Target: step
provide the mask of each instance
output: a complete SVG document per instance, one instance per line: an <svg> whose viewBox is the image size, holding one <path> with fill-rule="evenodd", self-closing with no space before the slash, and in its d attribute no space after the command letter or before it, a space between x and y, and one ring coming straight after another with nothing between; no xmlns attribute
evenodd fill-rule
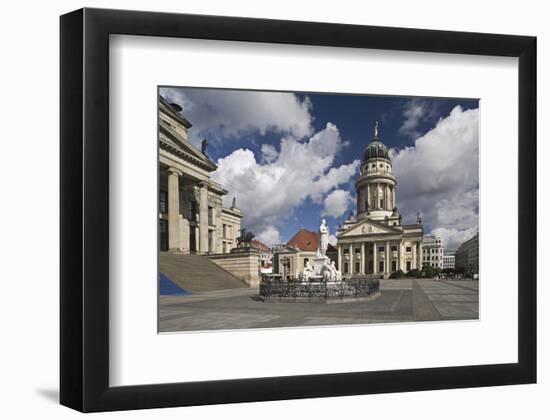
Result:
<svg viewBox="0 0 550 420"><path fill-rule="evenodd" d="M159 255L159 264L160 272L164 274L185 291L193 293L244 288L249 288L247 284L236 277L213 262L209 260L207 256L199 255L185 255L167 252L161 252Z"/></svg>

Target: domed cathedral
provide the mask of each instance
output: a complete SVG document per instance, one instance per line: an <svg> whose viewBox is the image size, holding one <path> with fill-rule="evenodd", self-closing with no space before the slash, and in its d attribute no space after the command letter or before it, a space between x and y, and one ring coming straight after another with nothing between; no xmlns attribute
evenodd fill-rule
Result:
<svg viewBox="0 0 550 420"><path fill-rule="evenodd" d="M338 265L343 274L359 277L371 276L388 278L396 270L408 271L421 268L421 244L423 236L423 228L419 214L415 223L407 225L402 223L402 218L397 208L396 192L397 182L393 169L388 149L379 136L378 122L376 122L373 139L364 149L359 178L356 180L357 202L357 210L355 218L352 212L346 221L337 231Z"/></svg>

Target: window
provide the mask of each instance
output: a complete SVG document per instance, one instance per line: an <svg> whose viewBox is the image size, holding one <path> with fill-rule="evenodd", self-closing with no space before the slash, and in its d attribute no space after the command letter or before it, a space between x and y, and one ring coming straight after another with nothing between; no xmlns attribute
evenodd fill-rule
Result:
<svg viewBox="0 0 550 420"><path fill-rule="evenodd" d="M383 261L379 261L379 270L377 271L381 272L384 272L384 263Z"/></svg>
<svg viewBox="0 0 550 420"><path fill-rule="evenodd" d="M407 261L406 264L406 268L407 272L411 271L411 261Z"/></svg>
<svg viewBox="0 0 550 420"><path fill-rule="evenodd" d="M412 247L408 246L410 247L406 247L406 252L412 252Z"/></svg>
<svg viewBox="0 0 550 420"><path fill-rule="evenodd" d="M383 253L384 252L384 248L385 247L382 246L378 247L378 251L379 253Z"/></svg>
<svg viewBox="0 0 550 420"><path fill-rule="evenodd" d="M397 250L397 246L391 246L391 250L392 252L396 252Z"/></svg>
<svg viewBox="0 0 550 420"><path fill-rule="evenodd" d="M349 249L348 248L344 248L343 251L344 254L348 254L349 253Z"/></svg>
<svg viewBox="0 0 550 420"><path fill-rule="evenodd" d="M355 248L355 253L357 254L361 253L361 249L359 248Z"/></svg>
<svg viewBox="0 0 550 420"><path fill-rule="evenodd" d="M397 270L397 261L392 261L392 272L398 271Z"/></svg>
<svg viewBox="0 0 550 420"><path fill-rule="evenodd" d="M211 230L209 230L208 233L208 252L210 253L214 252L213 233L215 233Z"/></svg>
<svg viewBox="0 0 550 420"><path fill-rule="evenodd" d="M349 269L348 264L346 261L344 264L344 273L348 274L349 273Z"/></svg>
<svg viewBox="0 0 550 420"><path fill-rule="evenodd" d="M223 238L227 238L228 237L227 234L227 224L223 224L222 227L222 236Z"/></svg>
<svg viewBox="0 0 550 420"><path fill-rule="evenodd" d="M166 191L160 191L159 198L160 199L159 208L160 213L165 214L169 213L168 212L168 195Z"/></svg>
<svg viewBox="0 0 550 420"><path fill-rule="evenodd" d="M355 272L358 273L360 272L360 263L355 263Z"/></svg>
<svg viewBox="0 0 550 420"><path fill-rule="evenodd" d="M208 225L210 226L214 226L213 215L213 207L209 206L208 209Z"/></svg>

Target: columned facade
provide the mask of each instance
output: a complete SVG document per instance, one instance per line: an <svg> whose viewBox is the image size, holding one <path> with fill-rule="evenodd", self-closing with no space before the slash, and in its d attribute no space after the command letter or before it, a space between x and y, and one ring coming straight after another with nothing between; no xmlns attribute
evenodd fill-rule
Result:
<svg viewBox="0 0 550 420"><path fill-rule="evenodd" d="M336 233L339 263L343 274L352 277L370 276L379 277L387 277L399 270L407 272L420 267L420 246L423 235L423 228L419 219L415 224L404 225L397 208L396 193L397 180L394 174L388 151L378 136L378 125L376 125L373 139L365 149L361 166L360 174L356 182L357 196L357 212L355 218L352 213ZM358 258L359 264L355 263Z"/></svg>
<svg viewBox="0 0 550 420"><path fill-rule="evenodd" d="M188 141L187 131L192 125L179 114L180 108L173 104L168 103L160 96L159 102L159 251L206 254L229 253L236 245L235 239L240 235L242 214L236 206L235 199L229 208L222 207L224 198L229 193L220 184L211 179L210 174L218 167L208 158L205 147L201 151Z"/></svg>

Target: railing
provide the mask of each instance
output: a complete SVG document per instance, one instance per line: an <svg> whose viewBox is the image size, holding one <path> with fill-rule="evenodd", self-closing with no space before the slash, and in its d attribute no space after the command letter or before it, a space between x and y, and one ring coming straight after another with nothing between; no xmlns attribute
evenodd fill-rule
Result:
<svg viewBox="0 0 550 420"><path fill-rule="evenodd" d="M354 298L367 297L379 291L380 279L362 279L337 282L307 282L270 280L269 277L264 277L260 283L259 294L264 300L294 300L325 299Z"/></svg>

